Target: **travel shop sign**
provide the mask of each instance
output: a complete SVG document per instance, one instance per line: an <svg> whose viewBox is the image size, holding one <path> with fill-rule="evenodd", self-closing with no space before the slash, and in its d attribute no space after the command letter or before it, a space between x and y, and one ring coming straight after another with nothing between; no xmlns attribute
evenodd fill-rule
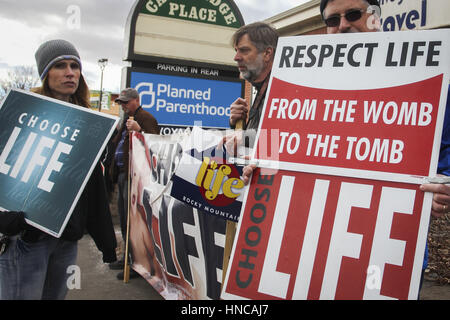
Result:
<svg viewBox="0 0 450 320"><path fill-rule="evenodd" d="M240 19L238 18L240 14L235 5L234 2L226 0L202 0L198 1L180 0L149 0L142 9L141 13L192 21L237 28L241 27Z"/></svg>
<svg viewBox="0 0 450 320"><path fill-rule="evenodd" d="M450 2L447 0L380 0L382 25L383 31L398 31L403 30L430 29L444 27L450 25L450 19L448 15L450 7Z"/></svg>

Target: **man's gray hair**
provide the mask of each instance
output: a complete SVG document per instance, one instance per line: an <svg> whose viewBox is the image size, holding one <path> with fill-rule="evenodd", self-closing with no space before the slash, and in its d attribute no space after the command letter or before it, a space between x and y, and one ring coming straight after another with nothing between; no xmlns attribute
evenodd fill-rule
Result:
<svg viewBox="0 0 450 320"><path fill-rule="evenodd" d="M247 34L250 40L255 46L259 53L270 47L275 51L277 44L279 35L277 31L270 25L266 23L262 22L257 22L243 26L236 31L233 36L231 41L233 46L236 46L242 37Z"/></svg>

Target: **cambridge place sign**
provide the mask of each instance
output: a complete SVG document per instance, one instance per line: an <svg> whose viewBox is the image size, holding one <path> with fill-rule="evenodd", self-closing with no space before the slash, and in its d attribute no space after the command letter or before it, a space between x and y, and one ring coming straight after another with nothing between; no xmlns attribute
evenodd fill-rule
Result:
<svg viewBox="0 0 450 320"><path fill-rule="evenodd" d="M230 27L239 27L241 24L238 17L239 13L236 13L236 8L227 1L221 0L206 0L196 1L174 0L170 1L164 0L149 0L143 9L142 13L149 14L153 14L170 18L175 18L192 21L208 23Z"/></svg>

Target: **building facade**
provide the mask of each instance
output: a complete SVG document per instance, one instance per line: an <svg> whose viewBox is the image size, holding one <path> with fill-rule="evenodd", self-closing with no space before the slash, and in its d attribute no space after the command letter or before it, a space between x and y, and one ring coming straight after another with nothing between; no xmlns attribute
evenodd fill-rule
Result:
<svg viewBox="0 0 450 320"><path fill-rule="evenodd" d="M381 19L382 29L384 32L391 31L418 30L442 28L446 28L450 27L450 1L446 0L379 0L381 9ZM267 19L266 21L272 24L279 32L281 36L289 36L315 34L322 34L326 33L326 28L322 20L320 13L320 0L313 0L298 6Z"/></svg>

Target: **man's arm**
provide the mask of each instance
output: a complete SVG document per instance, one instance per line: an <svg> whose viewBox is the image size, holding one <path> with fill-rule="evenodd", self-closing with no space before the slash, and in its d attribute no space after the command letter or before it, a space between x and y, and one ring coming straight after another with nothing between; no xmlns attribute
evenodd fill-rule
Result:
<svg viewBox="0 0 450 320"><path fill-rule="evenodd" d="M159 127L157 121L151 114L147 113L148 114L144 114L140 115L133 120L129 119L127 122L127 128L130 132L131 131L143 132L151 134L159 134Z"/></svg>
<svg viewBox="0 0 450 320"><path fill-rule="evenodd" d="M449 87L449 94L447 100L446 111L445 116L440 150L438 168L438 176L450 176L450 85ZM425 184L421 186L421 190L425 192L434 192L432 207L432 215L436 217L440 217L450 211L450 184Z"/></svg>

